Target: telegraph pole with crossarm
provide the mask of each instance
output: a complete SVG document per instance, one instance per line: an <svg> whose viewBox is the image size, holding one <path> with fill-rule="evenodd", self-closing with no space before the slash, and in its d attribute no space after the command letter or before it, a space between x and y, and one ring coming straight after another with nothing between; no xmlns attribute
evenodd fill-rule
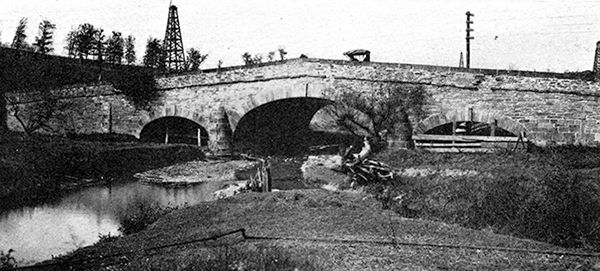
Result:
<svg viewBox="0 0 600 271"><path fill-rule="evenodd" d="M466 22L467 26L466 31L466 68L470 68L470 40L475 39L470 34L471 31L475 31L469 26L473 23L471 20L471 16L474 16L474 14L468 11L466 13L467 17L467 21Z"/></svg>

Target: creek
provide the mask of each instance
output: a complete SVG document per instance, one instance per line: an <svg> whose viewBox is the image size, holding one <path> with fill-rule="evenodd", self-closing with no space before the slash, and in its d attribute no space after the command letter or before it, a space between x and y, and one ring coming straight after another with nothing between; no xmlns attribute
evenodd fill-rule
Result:
<svg viewBox="0 0 600 271"><path fill-rule="evenodd" d="M215 200L213 193L224 186L227 182L209 182L186 186L170 187L142 183L131 177L125 177L108 185L102 185L87 187L74 191L50 203L41 204L37 206L16 208L0 214L0 251L7 252L9 248L15 251L12 255L18 260L20 266L49 259L55 256L61 255L82 247L94 244L103 235L119 236L119 218L136 211L142 205L146 206L157 205L163 207L177 207ZM272 160L273 188L279 190L306 188L299 180L301 173L299 169L303 159L298 157Z"/></svg>

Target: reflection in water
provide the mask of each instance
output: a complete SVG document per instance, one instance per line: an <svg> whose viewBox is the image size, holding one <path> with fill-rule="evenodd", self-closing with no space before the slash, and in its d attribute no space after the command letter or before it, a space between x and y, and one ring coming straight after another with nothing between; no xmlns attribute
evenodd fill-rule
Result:
<svg viewBox="0 0 600 271"><path fill-rule="evenodd" d="M94 243L99 239L99 235L118 235L118 217L139 204L157 204L161 206L173 206L192 205L199 202L213 200L213 192L222 187L223 183L217 182L205 183L187 187L171 188L144 184L137 182L126 182L110 186L92 187L76 192L64 198L57 204L23 208L0 214L0 250L5 252L11 248L15 250L14 255L21 264L44 260Z"/></svg>

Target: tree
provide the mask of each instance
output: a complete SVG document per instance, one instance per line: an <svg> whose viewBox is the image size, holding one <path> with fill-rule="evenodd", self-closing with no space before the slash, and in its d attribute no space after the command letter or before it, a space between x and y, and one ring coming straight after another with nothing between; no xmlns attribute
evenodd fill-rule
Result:
<svg viewBox="0 0 600 271"><path fill-rule="evenodd" d="M279 50L278 51L280 58L281 61L285 60L285 56L287 53L285 50L285 48L281 47L277 49Z"/></svg>
<svg viewBox="0 0 600 271"><path fill-rule="evenodd" d="M117 80L113 82L116 89L126 97L136 108L143 109L147 109L161 97L161 92L157 90L157 85L152 70L133 66L126 66L122 72L122 76L119 76Z"/></svg>
<svg viewBox="0 0 600 271"><path fill-rule="evenodd" d="M136 60L135 43L135 39L132 35L128 35L126 39L125 40L125 59L127 64L133 64Z"/></svg>
<svg viewBox="0 0 600 271"><path fill-rule="evenodd" d="M162 43L160 39L153 38L149 38L147 42L145 54L143 60L144 66L152 68L163 68L164 66Z"/></svg>
<svg viewBox="0 0 600 271"><path fill-rule="evenodd" d="M105 52L105 45L104 38L105 40L104 30L100 28L95 30L93 34L92 47L92 54L96 56L96 60L101 63L102 63L104 58Z"/></svg>
<svg viewBox="0 0 600 271"><path fill-rule="evenodd" d="M21 125L25 133L28 135L40 129L48 131L52 131L49 123L56 113L59 112L64 111L70 107L70 102L61 102L58 98L52 97L51 93L45 92L40 93L42 97L41 101L24 104L20 104L16 101L7 98L12 110L12 114Z"/></svg>
<svg viewBox="0 0 600 271"><path fill-rule="evenodd" d="M35 38L37 39L33 45L37 52L42 54L46 54L54 50L52 47L53 41L53 33L56 28L56 25L47 20L45 20L40 23L39 28L39 36Z"/></svg>
<svg viewBox="0 0 600 271"><path fill-rule="evenodd" d="M263 56L261 54L257 54L251 59L253 60L253 64L258 64L263 63Z"/></svg>
<svg viewBox="0 0 600 271"><path fill-rule="evenodd" d="M190 48L187 53L188 55L186 63L185 62L186 70L191 71L198 71L202 63L207 59L208 55L209 54L201 54L200 51L194 48Z"/></svg>
<svg viewBox="0 0 600 271"><path fill-rule="evenodd" d="M66 41L67 43L64 48L65 49L67 50L67 55L70 57L76 57L78 54L77 34L77 32L75 31L70 31L67 35Z"/></svg>
<svg viewBox="0 0 600 271"><path fill-rule="evenodd" d="M113 31L111 36L108 39L106 47L106 58L107 62L112 63L121 64L123 59L125 42L120 32Z"/></svg>
<svg viewBox="0 0 600 271"><path fill-rule="evenodd" d="M356 135L368 135L373 138L378 142L391 139L398 139L407 143L406 147L412 148L412 128L409 115L419 118L424 114L422 107L424 105L426 98L423 86L404 85L400 86L388 84L383 84L377 88L364 92L350 89L334 90L331 89L327 91L326 95L336 102L328 109L328 113L334 118L338 126Z"/></svg>
<svg viewBox="0 0 600 271"><path fill-rule="evenodd" d="M262 63L263 61L263 57L261 54L257 54L253 56L250 53L246 52L242 55L243 62L244 60L244 65L249 66Z"/></svg>
<svg viewBox="0 0 600 271"><path fill-rule="evenodd" d="M19 22L19 23L15 32L15 35L12 42L11 47L11 48L18 49L25 49L27 48L27 44L25 42L26 37L27 39L27 34L26 36L25 31L27 27L27 18L22 18Z"/></svg>
<svg viewBox="0 0 600 271"><path fill-rule="evenodd" d="M98 47L97 37L102 36L96 33L101 30L97 29L92 25L88 23L79 25L77 29L72 31L68 33L67 38L67 44L65 48L70 56L79 56L80 59L88 59L90 55L94 55Z"/></svg>
<svg viewBox="0 0 600 271"><path fill-rule="evenodd" d="M254 62L252 56L252 55L247 52L245 52L242 56L243 62L244 60L244 65L249 66L254 64Z"/></svg>
<svg viewBox="0 0 600 271"><path fill-rule="evenodd" d="M276 55L275 51L270 51L267 56L268 62L273 62L275 58L275 53Z"/></svg>

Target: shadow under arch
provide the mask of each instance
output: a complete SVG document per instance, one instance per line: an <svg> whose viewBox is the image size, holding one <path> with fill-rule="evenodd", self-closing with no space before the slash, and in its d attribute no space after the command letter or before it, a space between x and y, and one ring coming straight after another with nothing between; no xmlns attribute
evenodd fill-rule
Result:
<svg viewBox="0 0 600 271"><path fill-rule="evenodd" d="M144 142L163 143L169 144L174 143L190 144L194 145L207 146L208 144L209 138L207 130L202 126L196 122L186 118L174 116L168 116L156 119L146 124L142 129L140 133L140 141Z"/></svg>
<svg viewBox="0 0 600 271"><path fill-rule="evenodd" d="M321 131L315 131L310 128L310 124L313 117L317 111L326 106L334 103L334 101L322 98L308 97L291 97L272 101L261 105L249 111L241 117L234 131L233 140L235 149L239 151L266 154L295 154L307 151L309 146L322 144L327 140L334 136Z"/></svg>

